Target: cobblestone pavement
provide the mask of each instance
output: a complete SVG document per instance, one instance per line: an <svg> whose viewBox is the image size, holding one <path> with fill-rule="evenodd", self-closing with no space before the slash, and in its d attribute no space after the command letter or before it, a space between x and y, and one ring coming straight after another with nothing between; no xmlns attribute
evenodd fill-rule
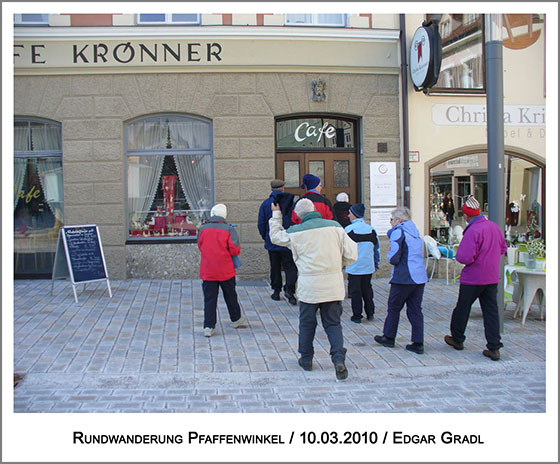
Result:
<svg viewBox="0 0 560 464"><path fill-rule="evenodd" d="M449 331L450 316L457 297L458 285L445 285L444 279L434 279L426 285L423 304L425 321L425 354L419 355L404 350L410 338L410 326L403 309L395 349L376 345L372 336L382 333L389 287L388 278L373 279L376 307L375 320L357 325L350 321L350 300L344 300L343 324L349 380L336 383L327 339L320 325L317 330L313 371L305 373L297 364L298 307L270 300L270 290L264 282L238 282L238 296L250 327L233 329L223 299L219 299L219 324L213 337L205 338L202 333L203 299L200 281L127 280L111 282L113 297L109 298L104 281L79 287L79 303L74 303L70 282L56 281L52 297L50 280L19 280L14 282L14 372L25 376L14 391L14 412L216 412L381 412L385 413L436 412L545 412L545 321L537 320L540 315L536 305L530 312L525 326L512 317L512 303L506 312L501 362L493 362L480 354L485 347L480 307L474 306L471 314L464 351L456 351L444 343L443 338Z"/></svg>

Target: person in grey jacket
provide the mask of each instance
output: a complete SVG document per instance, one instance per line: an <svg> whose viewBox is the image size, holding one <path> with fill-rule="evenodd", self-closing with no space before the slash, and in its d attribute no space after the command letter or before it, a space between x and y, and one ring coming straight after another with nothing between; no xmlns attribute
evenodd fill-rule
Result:
<svg viewBox="0 0 560 464"><path fill-rule="evenodd" d="M407 308L407 315L412 327L412 344L406 345L407 350L420 354L424 353L424 326L422 310L422 301L425 284L428 280L424 264L422 239L416 226L411 220L409 208L400 207L393 210L390 219L392 228L387 232L390 242L390 249L387 255L388 261L393 267L390 282L391 286L388 299L387 316L384 324L383 335L374 337L376 342L387 347L394 347L401 310L406 302Z"/></svg>

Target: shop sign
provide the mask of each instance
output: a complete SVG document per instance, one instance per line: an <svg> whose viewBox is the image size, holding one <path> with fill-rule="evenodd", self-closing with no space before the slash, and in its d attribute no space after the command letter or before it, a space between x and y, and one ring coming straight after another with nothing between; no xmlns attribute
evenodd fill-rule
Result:
<svg viewBox="0 0 560 464"><path fill-rule="evenodd" d="M27 44L14 43L14 65L19 66L82 65L106 65L145 64L196 63L204 62L209 63L222 61L223 46L218 42L155 42L106 41L91 43L87 42L65 43L56 47L56 53L53 46L46 44L31 43Z"/></svg>
<svg viewBox="0 0 560 464"><path fill-rule="evenodd" d="M446 162L446 168L456 168L479 167L479 160L478 155L466 155L455 158Z"/></svg>
<svg viewBox="0 0 560 464"><path fill-rule="evenodd" d="M316 138L316 142L319 143L324 135L326 138L331 139L336 135L336 128L327 122L324 123L322 127L311 125L307 122L303 122L297 126L294 133L294 137L297 142L302 142L311 137Z"/></svg>
<svg viewBox="0 0 560 464"><path fill-rule="evenodd" d="M432 108L432 119L434 124L439 125L468 126L487 125L487 116L486 105L464 104L434 104ZM546 107L543 105L504 105L504 125L523 126L537 126L546 124Z"/></svg>
<svg viewBox="0 0 560 464"><path fill-rule="evenodd" d="M416 91L422 90L426 91L436 83L438 79L441 65L442 53L441 37L438 31L438 24L431 22L423 23L422 27L417 29L412 39L410 51L410 75Z"/></svg>

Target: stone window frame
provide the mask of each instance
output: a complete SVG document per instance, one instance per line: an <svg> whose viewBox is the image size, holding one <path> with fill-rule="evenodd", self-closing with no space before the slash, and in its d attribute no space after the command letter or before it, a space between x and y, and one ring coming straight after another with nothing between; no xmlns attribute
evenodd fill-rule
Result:
<svg viewBox="0 0 560 464"><path fill-rule="evenodd" d="M134 237L130 235L129 220L128 187L128 176L129 164L128 159L132 156L147 156L161 154L163 150L165 155L197 155L208 156L210 160L210 179L209 177L211 195L210 204L208 210L208 214L215 201L214 158L213 135L213 121L207 118L185 113L170 113L154 113L141 116L125 121L124 128L124 150L125 166L124 185L126 244L145 244L149 243L154 244L179 243L196 243L198 236L198 232L193 236L185 236L143 237ZM197 148L191 149L180 148L176 149L171 148L153 150L133 149L129 149L128 136L129 132L128 127L132 124L143 120L148 121L155 118L168 118L171 120L179 120L205 122L208 126L209 133L208 138L208 147L204 149Z"/></svg>

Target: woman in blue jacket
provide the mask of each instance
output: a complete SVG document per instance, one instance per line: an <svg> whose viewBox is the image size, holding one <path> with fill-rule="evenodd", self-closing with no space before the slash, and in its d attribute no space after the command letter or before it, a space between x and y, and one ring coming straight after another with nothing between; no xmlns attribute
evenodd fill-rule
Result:
<svg viewBox="0 0 560 464"><path fill-rule="evenodd" d="M406 345L407 350L420 354L424 353L424 327L422 309L422 301L425 284L428 280L424 264L422 241L418 229L412 221L408 208L400 207L392 211L390 220L392 228L387 233L390 240L390 249L387 256L389 262L393 267L390 283L391 287L388 299L387 315L384 326L383 335L374 337L376 342L387 347L394 347L401 310L406 302L407 308L407 315L412 327L412 344Z"/></svg>

